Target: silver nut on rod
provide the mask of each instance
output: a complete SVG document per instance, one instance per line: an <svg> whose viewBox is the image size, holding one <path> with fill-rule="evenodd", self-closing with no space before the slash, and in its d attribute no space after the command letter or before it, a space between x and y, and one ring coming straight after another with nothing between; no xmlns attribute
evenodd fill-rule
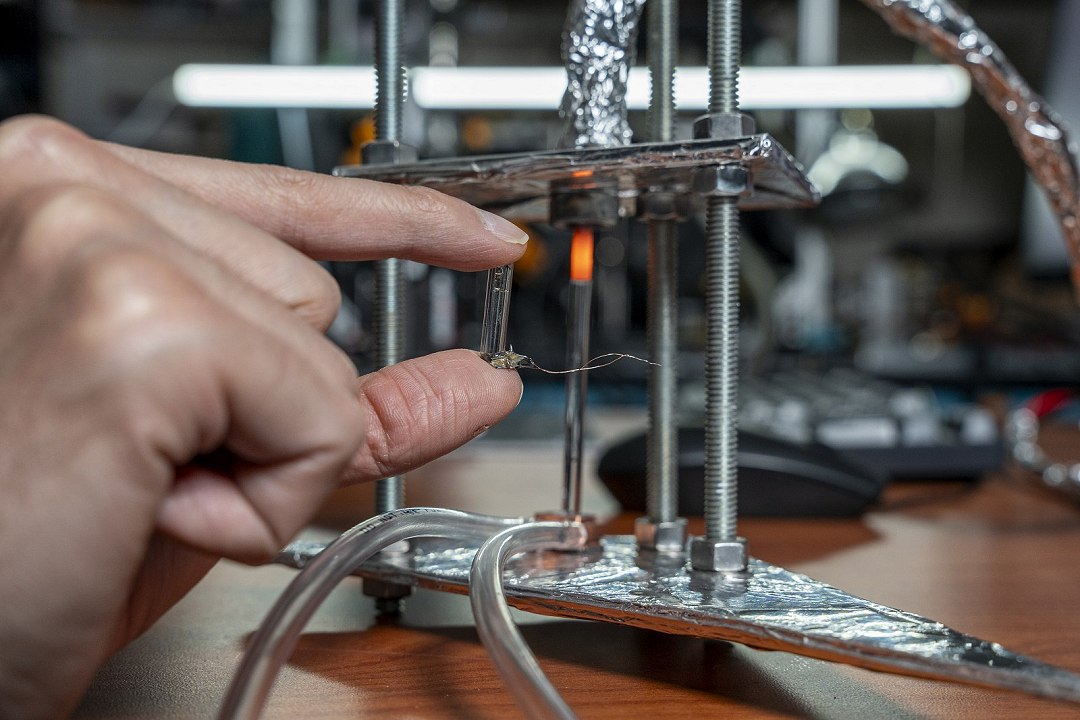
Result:
<svg viewBox="0 0 1080 720"><path fill-rule="evenodd" d="M741 113L711 113L696 118L693 124L693 139L714 139L718 140L748 137L756 133L756 125L754 120L751 116Z"/></svg>
<svg viewBox="0 0 1080 720"><path fill-rule="evenodd" d="M658 522L648 517L640 517L635 522L634 529L639 549L649 550L664 554L679 554L685 552L687 537L687 520L683 518L678 518L672 521L664 521Z"/></svg>
<svg viewBox="0 0 1080 720"><path fill-rule="evenodd" d="M362 163L366 165L396 165L416 162L418 158L418 150L414 147L395 140L375 140L365 144L361 149L361 155Z"/></svg>
<svg viewBox="0 0 1080 720"><path fill-rule="evenodd" d="M704 196L725 197L735 197L750 193L750 178L748 170L742 165L727 164L696 169L693 176L693 188L694 192Z"/></svg>
<svg viewBox="0 0 1080 720"><path fill-rule="evenodd" d="M693 537L690 543L690 561L692 570L711 572L744 572L748 566L748 555L746 539L740 537L732 541L710 541L703 537Z"/></svg>

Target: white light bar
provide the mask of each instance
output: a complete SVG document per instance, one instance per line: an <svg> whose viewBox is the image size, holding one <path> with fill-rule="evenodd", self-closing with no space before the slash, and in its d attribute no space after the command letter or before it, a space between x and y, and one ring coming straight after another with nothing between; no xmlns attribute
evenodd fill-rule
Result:
<svg viewBox="0 0 1080 720"><path fill-rule="evenodd" d="M339 108L373 108L375 99L375 73L373 67L322 66L235 65L188 64L180 66L173 75L173 93L181 104L200 107Z"/></svg>
<svg viewBox="0 0 1080 720"><path fill-rule="evenodd" d="M920 108L957 107L970 96L970 80L964 71L953 66L925 65L894 66L746 67L741 70L740 93L741 107L746 109L873 108ZM234 107L373 108L375 97L375 73L372 67L314 66L218 65L191 64L179 67L173 78L173 91L180 104L205 107ZM416 104L425 109L482 110L555 110L559 105L566 83L565 69L557 67L419 67L409 70L410 93ZM708 72L704 67L679 68L676 78L676 106L681 110L699 112L708 108ZM626 97L629 109L646 109L649 97L649 76L646 68L633 68Z"/></svg>

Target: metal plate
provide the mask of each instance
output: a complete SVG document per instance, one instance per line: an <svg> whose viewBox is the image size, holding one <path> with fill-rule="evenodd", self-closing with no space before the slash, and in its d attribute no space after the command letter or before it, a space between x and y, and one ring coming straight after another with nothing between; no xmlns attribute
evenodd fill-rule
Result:
<svg viewBox="0 0 1080 720"><path fill-rule="evenodd" d="M430 187L484 208L497 209L510 218L526 220L546 219L551 183L570 180L583 175L612 179L620 197L629 201L650 188L689 194L695 170L740 163L750 171L751 191L739 199L741 209L807 207L816 204L820 197L796 161L768 133L730 140L700 140L526 153L429 160L405 165L342 166L335 169L335 175Z"/></svg>
<svg viewBox="0 0 1080 720"><path fill-rule="evenodd" d="M1080 702L1080 676L1014 653L996 644L963 634L929 619L864 600L807 577L751 558L749 577L730 581L705 573L688 572L682 559L639 555L632 536L608 536L593 554L550 553L521 556L510 563L504 576L510 604L535 613L616 623L668 633L731 641L762 649L779 650L887 672L1011 689L1045 697ZM447 540L425 539L414 542L414 553L396 558L374 559L355 574L391 582L467 594L470 565L476 550ZM299 568L323 547L317 543L292 544L277 561Z"/></svg>

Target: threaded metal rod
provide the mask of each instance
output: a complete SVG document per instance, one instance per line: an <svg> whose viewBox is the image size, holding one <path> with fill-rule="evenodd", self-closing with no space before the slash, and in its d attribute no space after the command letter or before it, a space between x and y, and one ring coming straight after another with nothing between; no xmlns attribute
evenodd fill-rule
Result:
<svg viewBox="0 0 1080 720"><path fill-rule="evenodd" d="M646 515L652 522L661 523L674 521L678 514L678 449L676 408L678 371L677 282L677 228L671 220L650 220L648 224L648 278L647 341L650 359L657 364L650 367L648 380L649 408L649 427L646 446ZM677 54L677 4L672 0L651 0L647 3L648 21L647 59L651 77L651 97L647 120L648 138L653 141L670 141L674 138L675 122L674 83Z"/></svg>
<svg viewBox="0 0 1080 720"><path fill-rule="evenodd" d="M375 124L376 138L380 140L400 140L403 132L402 112L405 92L405 73L402 48L403 40L403 0L377 0L375 20L375 67L376 79Z"/></svg>
<svg viewBox="0 0 1080 720"><path fill-rule="evenodd" d="M705 540L712 542L728 542L737 539L737 425L739 290L739 217L736 198L712 197L707 199L706 220L706 317L707 333L706 362L705 477ZM738 92L739 65L741 56L741 2L737 0L709 0L708 61L710 72L710 91L709 112L714 113L735 113L739 111Z"/></svg>
<svg viewBox="0 0 1080 720"><path fill-rule="evenodd" d="M677 229L672 221L650 221L648 228L649 233L647 335L650 359L654 363L649 370L649 427L646 448L646 514L653 522L671 522L678 516L678 449L676 404L677 394L678 329L677 322Z"/></svg>
<svg viewBox="0 0 1080 720"><path fill-rule="evenodd" d="M705 379L706 385L705 456L705 538L709 541L731 541L737 537L737 429L739 278L739 216L735 198L709 198L707 204L707 221L705 271L708 290L706 314L707 336Z"/></svg>
<svg viewBox="0 0 1080 720"><path fill-rule="evenodd" d="M377 0L375 20L376 86L375 120L376 140L400 141L403 130L402 114L405 89L405 73L402 49L403 39L403 0ZM401 361L404 357L404 329L405 301L402 262L394 258L375 262L377 304L376 363L378 367L385 367ZM381 514L404 506L405 485L403 477L389 477L376 482L376 511Z"/></svg>
<svg viewBox="0 0 1080 720"><path fill-rule="evenodd" d="M738 80L741 55L741 0L710 0L708 8L708 46L707 50L710 79L709 113L732 113L739 112Z"/></svg>
<svg viewBox="0 0 1080 720"><path fill-rule="evenodd" d="M651 79L651 95L647 118L647 133L650 140L664 142L672 140L674 136L675 120L674 86L677 55L677 6L674 0L649 0L646 6L648 17L647 58Z"/></svg>
<svg viewBox="0 0 1080 720"><path fill-rule="evenodd" d="M378 325L376 329L376 366L387 367L403 360L405 355L405 317L406 313L402 261L395 258L376 262L376 298ZM379 514L401 508L404 503L405 486L403 477L397 476L383 479L376 483L376 510Z"/></svg>

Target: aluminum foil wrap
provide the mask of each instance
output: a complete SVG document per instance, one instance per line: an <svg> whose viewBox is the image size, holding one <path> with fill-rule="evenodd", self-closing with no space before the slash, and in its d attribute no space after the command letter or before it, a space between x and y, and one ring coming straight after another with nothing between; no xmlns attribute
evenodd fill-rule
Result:
<svg viewBox="0 0 1080 720"><path fill-rule="evenodd" d="M731 641L763 649L778 650L895 673L1006 688L1080 703L1080 676L1014 653L994 643L963 634L930 619L858 598L819 581L752 558L746 579L726 580L722 576L687 571L684 558L640 555L631 536L607 536L595 552L529 554L510 561L504 574L508 602L520 608L542 614L609 622L676 634ZM412 555L371 560L356 573L396 584L411 584L443 591L467 593L470 566L477 548L446 540L425 539L415 543ZM318 546L292 546L277 562L300 567Z"/></svg>
<svg viewBox="0 0 1080 720"><path fill-rule="evenodd" d="M949 0L862 0L865 4L877 11L896 32L925 46L941 59L968 70L974 84L993 110L1002 118L1022 158L1035 180L1042 188L1059 220L1071 258L1074 287L1080 295L1080 188L1080 174L1075 156L1076 149L1062 120L1027 84L1001 50L975 23L973 19Z"/></svg>
<svg viewBox="0 0 1080 720"><path fill-rule="evenodd" d="M633 136L627 120L626 93L630 66L634 59L636 35L644 0L571 0L563 37L562 53L568 76L567 88L560 107L560 116L568 123L561 144L567 147L583 147L627 145Z"/></svg>
<svg viewBox="0 0 1080 720"><path fill-rule="evenodd" d="M400 165L366 165L344 166L334 169L334 175L369 179L398 184L427 186L484 208L495 210L506 217L526 221L546 221L551 185L584 174L608 177L615 183L618 196L627 202L656 185L681 194L692 194L696 173L731 164L746 166L751 178L749 191L739 198L740 209L752 209L813 206L820 197L798 164L771 135L761 134L749 137L726 140L692 140L613 147L574 149L430 160ZM692 196L690 202L700 202L700 195Z"/></svg>

